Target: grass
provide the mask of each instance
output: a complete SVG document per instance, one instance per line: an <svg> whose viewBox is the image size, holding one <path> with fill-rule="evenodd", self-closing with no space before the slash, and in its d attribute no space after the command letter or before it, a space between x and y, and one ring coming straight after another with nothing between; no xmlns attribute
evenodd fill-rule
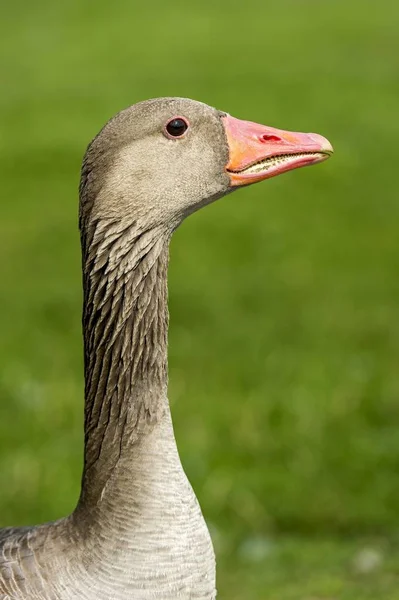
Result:
<svg viewBox="0 0 399 600"><path fill-rule="evenodd" d="M0 68L2 73L0 158L2 207L0 226L1 267L0 426L0 524L39 522L63 515L73 508L78 492L82 452L82 378L80 261L76 218L78 174L84 147L109 116L131 103L153 96L180 95L200 99L240 117L288 129L321 132L333 142L337 154L325 164L286 175L230 196L190 218L174 237L170 278L170 395L182 459L213 531L219 559L218 583L221 600L351 600L399 598L399 382L397 365L399 350L399 205L397 192L399 63L398 8L389 0L377 2L262 1L182 4L156 2L138 7L128 0L60 3L18 1L3 8L0 29Z"/></svg>

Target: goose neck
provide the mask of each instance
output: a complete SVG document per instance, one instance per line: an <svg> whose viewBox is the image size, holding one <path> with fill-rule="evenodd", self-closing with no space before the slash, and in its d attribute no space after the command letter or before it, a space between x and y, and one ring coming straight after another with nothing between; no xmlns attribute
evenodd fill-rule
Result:
<svg viewBox="0 0 399 600"><path fill-rule="evenodd" d="M126 226L118 222L99 221L82 233L84 305L83 316L85 383L85 446L84 469L81 503L87 501L91 506L102 498L117 469L118 464L125 464L133 474L142 459L140 449L148 445L147 436L157 428L169 410L167 398L167 340L168 330L167 279L169 238L161 229L143 228L136 224Z"/></svg>

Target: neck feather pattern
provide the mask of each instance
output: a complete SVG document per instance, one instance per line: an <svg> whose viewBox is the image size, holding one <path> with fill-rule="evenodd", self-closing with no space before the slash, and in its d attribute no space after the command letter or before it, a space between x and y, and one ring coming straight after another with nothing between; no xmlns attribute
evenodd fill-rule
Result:
<svg viewBox="0 0 399 600"><path fill-rule="evenodd" d="M168 322L167 295L168 237L164 230L157 228L145 228L136 223L128 224L102 219L82 230L84 304L83 319L85 379L85 462L82 495L87 489L100 495L112 471L123 454L151 430L163 415L167 404L167 344Z"/></svg>

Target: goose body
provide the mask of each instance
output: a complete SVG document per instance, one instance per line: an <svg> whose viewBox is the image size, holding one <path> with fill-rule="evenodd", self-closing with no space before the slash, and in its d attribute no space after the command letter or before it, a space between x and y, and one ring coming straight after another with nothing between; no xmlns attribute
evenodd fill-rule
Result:
<svg viewBox="0 0 399 600"><path fill-rule="evenodd" d="M75 511L65 519L35 527L0 529L0 600L211 600L216 597L215 560L211 540L196 497L182 468L175 441L167 394L167 340L168 324L167 291L168 248L171 235L188 214L240 187L328 157L332 150L326 139L316 135L286 132L236 119L205 104L182 98L162 98L135 104L110 120L88 147L83 164L80 189L80 226L82 247L84 300L83 317L85 384L85 450L81 494Z"/></svg>

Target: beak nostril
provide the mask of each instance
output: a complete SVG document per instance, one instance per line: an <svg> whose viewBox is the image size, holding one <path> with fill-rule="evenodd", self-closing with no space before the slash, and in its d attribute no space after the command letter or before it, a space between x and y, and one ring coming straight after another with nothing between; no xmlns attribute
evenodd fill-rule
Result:
<svg viewBox="0 0 399 600"><path fill-rule="evenodd" d="M260 141L263 142L280 142L282 141L280 137L276 135L272 134L262 134L264 135L260 136Z"/></svg>

